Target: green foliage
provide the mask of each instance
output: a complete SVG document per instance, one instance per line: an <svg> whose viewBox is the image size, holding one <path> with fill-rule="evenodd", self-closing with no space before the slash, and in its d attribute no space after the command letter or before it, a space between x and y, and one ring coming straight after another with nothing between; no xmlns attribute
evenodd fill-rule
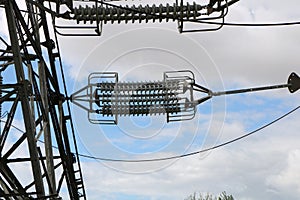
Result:
<svg viewBox="0 0 300 200"><path fill-rule="evenodd" d="M220 197L218 197L218 200L234 200L233 196L231 195L227 195L225 191L223 191L220 195Z"/></svg>
<svg viewBox="0 0 300 200"><path fill-rule="evenodd" d="M196 192L185 199L186 200L234 200L233 196L231 195L227 195L225 191L223 192L218 196L215 196L211 194L208 193L204 195L200 193L198 195Z"/></svg>

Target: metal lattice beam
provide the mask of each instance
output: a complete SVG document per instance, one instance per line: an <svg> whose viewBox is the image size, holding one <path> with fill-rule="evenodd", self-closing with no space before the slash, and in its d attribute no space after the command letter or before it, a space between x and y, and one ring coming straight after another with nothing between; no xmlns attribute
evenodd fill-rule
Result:
<svg viewBox="0 0 300 200"><path fill-rule="evenodd" d="M43 1L24 1L26 9L20 10L18 4L21 2L13 1L2 1L7 19L10 43L1 38L0 42L7 48L0 50L0 71L4 78L0 85L0 101L1 105L0 116L3 110L7 110L7 116L1 119L1 123L5 122L4 127L0 134L0 196L6 199L61 199L60 195L62 188L66 188L70 199L86 199L85 190L83 183L81 169L78 158L71 152L76 152L76 144L69 138L70 130L67 123L71 122L71 118L69 113L65 111L63 104L64 100L64 95L60 93L59 78L57 74L58 69L57 60L60 56L57 47L51 38L50 30L48 26L47 17L48 13L43 5ZM28 180L22 179L12 166L23 163L31 167L26 170ZM13 135L13 120L18 117L25 131L17 137ZM58 143L58 151L53 151L52 142ZM24 157L16 157L21 150L27 155ZM60 182L56 182L56 177L61 177ZM40 41L42 37L46 41ZM58 7L61 2L57 2ZM49 129L51 125L54 129ZM39 141L43 139L43 144Z"/></svg>

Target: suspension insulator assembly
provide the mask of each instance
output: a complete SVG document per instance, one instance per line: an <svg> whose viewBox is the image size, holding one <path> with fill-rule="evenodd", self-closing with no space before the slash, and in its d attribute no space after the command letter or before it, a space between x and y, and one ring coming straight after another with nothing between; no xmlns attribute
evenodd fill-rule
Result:
<svg viewBox="0 0 300 200"><path fill-rule="evenodd" d="M175 121L179 121L192 119L195 115L196 109L196 104L191 104L193 101L192 83L194 82L194 77L193 73L187 70L179 73L171 72L164 72L164 79L160 81L149 81L137 82L119 81L118 74L113 72L92 73L89 77L89 84L75 93L71 97L71 102L88 111L88 118L91 123L110 124L118 124L118 118L126 116L140 116L167 115L167 122Z"/></svg>
<svg viewBox="0 0 300 200"><path fill-rule="evenodd" d="M131 6L132 7L126 6L122 7L122 6L115 7L107 6L91 7L87 6L85 7L79 6L78 8L74 8L74 19L76 19L78 23L82 22L85 23L89 22L92 23L97 21L105 24L108 22L114 23L115 22L119 23L124 22L126 23L131 22L133 23L137 21L141 23L142 21L147 23L152 20L154 22L158 21L161 22L164 20L168 21L196 19L201 15L200 11L205 7L195 3L192 4L186 3L186 5L178 5L174 3L173 5L168 4L164 5L160 4L159 6L154 5L150 6L148 5L144 6L140 5L136 7L135 5Z"/></svg>
<svg viewBox="0 0 300 200"><path fill-rule="evenodd" d="M73 94L70 99L74 104L88 111L88 118L91 123L104 124L118 124L118 117L127 116L141 116L158 115L163 114L167 116L167 122L189 120L194 118L196 111L196 106L210 99L214 96L228 95L235 94L283 88L288 88L291 94L300 89L300 78L295 72L291 73L286 84L273 85L269 86L214 92L202 86L195 83L195 76L190 70L182 70L180 71L173 71L165 72L162 81L128 82L119 82L118 77L118 73L112 72L92 73L89 77L89 84ZM205 95L200 98L194 98L194 92L198 92ZM86 102L86 106L82 105Z"/></svg>
<svg viewBox="0 0 300 200"><path fill-rule="evenodd" d="M103 24L112 23L110 24L117 23L117 24L126 23L124 24L139 22L137 23L162 22L177 22L178 31L181 33L192 32L216 31L222 28L225 21L225 17L228 13L229 6L230 6L239 1L240 0L226 0L228 1L221 0L215 1L209 0L201 2L201 6L197 1L192 2L185 0L175 1L177 2L155 5L144 4L134 5L124 5L116 3L118 1L82 1L70 10L58 15L61 18L67 20L73 20L77 25L72 24L72 25L61 24L55 23L55 29L57 33L63 36L101 36Z"/></svg>

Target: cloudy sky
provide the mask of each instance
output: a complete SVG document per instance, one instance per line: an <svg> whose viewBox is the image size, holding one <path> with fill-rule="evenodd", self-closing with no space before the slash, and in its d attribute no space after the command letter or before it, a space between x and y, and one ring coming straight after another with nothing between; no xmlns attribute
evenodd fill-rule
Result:
<svg viewBox="0 0 300 200"><path fill-rule="evenodd" d="M186 69L195 72L196 83L216 91L285 83L291 71L300 74L300 37L300 26L278 27L237 27L225 26L217 32L178 34L176 23L127 24L107 24L103 26L102 37L59 37L61 52L65 69L67 73L68 91L72 93L86 85L88 75L92 72L114 71L119 73L120 80L129 81L162 80L163 72ZM246 200L263 199L267 200L282 199L298 199L300 192L300 139L299 135L300 123L300 112L297 112L243 140L209 152L175 160L157 162L135 163L106 162L81 158L88 199L145 200L182 200L194 192L220 194L223 190L237 199ZM300 101L300 93L290 94L287 89L218 97L198 106L197 115L193 120L168 124L164 115L141 118L131 117L121 118L118 126L95 125L88 122L87 113L74 105L72 109L80 153L92 156L117 159L151 159L179 155L213 146L240 136L260 127L298 106ZM300 21L299 1L291 0L284 2L278 0L252 1L241 0L230 8L226 21L246 23L267 23ZM201 28L201 23L191 27Z"/></svg>

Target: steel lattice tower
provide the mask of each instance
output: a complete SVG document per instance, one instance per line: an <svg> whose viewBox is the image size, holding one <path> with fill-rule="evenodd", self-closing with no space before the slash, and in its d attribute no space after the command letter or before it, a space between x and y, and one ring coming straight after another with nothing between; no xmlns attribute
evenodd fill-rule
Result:
<svg viewBox="0 0 300 200"><path fill-rule="evenodd" d="M2 110L7 109L7 117L2 119L3 128L0 137L0 196L6 199L60 199L61 188L66 186L68 193L69 199L84 199L86 198L78 156L75 141L73 137L74 132L69 107L63 106L64 96L60 92L66 93L61 87L57 73L60 69L60 55L58 49L50 35L50 31L47 22L45 9L41 9L44 1L24 1L25 9L19 7L21 1L9 0L0 2L5 12L8 27L10 44L1 37L2 44L5 48L1 50L1 66L0 70L4 80L1 84L1 102ZM12 131L13 121L17 113L22 115L22 125L26 131L12 142L6 141ZM23 173L31 175L25 183L20 179L11 166L21 163L29 163L30 168L25 168ZM14 157L14 153L24 146L28 152L26 157ZM14 73L14 82L10 83L4 82ZM52 143L57 144L58 149L54 152L52 147ZM40 143L41 139L44 143Z"/></svg>
<svg viewBox="0 0 300 200"><path fill-rule="evenodd" d="M104 0L98 1L77 1L75 6L73 0L58 0L54 1L34 0L0 0L0 9L6 15L8 38L0 35L0 113L1 121L0 144L0 199L61 199L62 188L66 188L68 199L86 199L85 191L70 109L69 102L71 98L67 94L61 58L58 45L57 34L71 36L100 36L102 31L102 24L111 23L120 23L177 21L179 32L186 32L218 30L223 25L210 29L193 29L185 30L184 23L191 23L199 24L203 20L223 20L227 13L228 7L239 0L207 0L207 5L201 5L196 2L190 3L176 0L173 4L126 6L108 3ZM76 22L74 26L60 25L55 22L59 19ZM166 102L170 107L170 114L177 113L176 107L171 101ZM18 134L14 134L16 127L13 122L18 121L18 127L24 127L24 131L19 130ZM15 166L25 166L23 174L18 173ZM160 95L153 95L159 103L164 96ZM137 110L130 110L130 112L138 114L145 111ZM133 101L134 104L139 104L139 101ZM156 112L162 112L159 107ZM153 85L161 85L161 82ZM108 112L109 116L114 113ZM57 149L52 147L57 145ZM25 181L23 175L26 174Z"/></svg>

